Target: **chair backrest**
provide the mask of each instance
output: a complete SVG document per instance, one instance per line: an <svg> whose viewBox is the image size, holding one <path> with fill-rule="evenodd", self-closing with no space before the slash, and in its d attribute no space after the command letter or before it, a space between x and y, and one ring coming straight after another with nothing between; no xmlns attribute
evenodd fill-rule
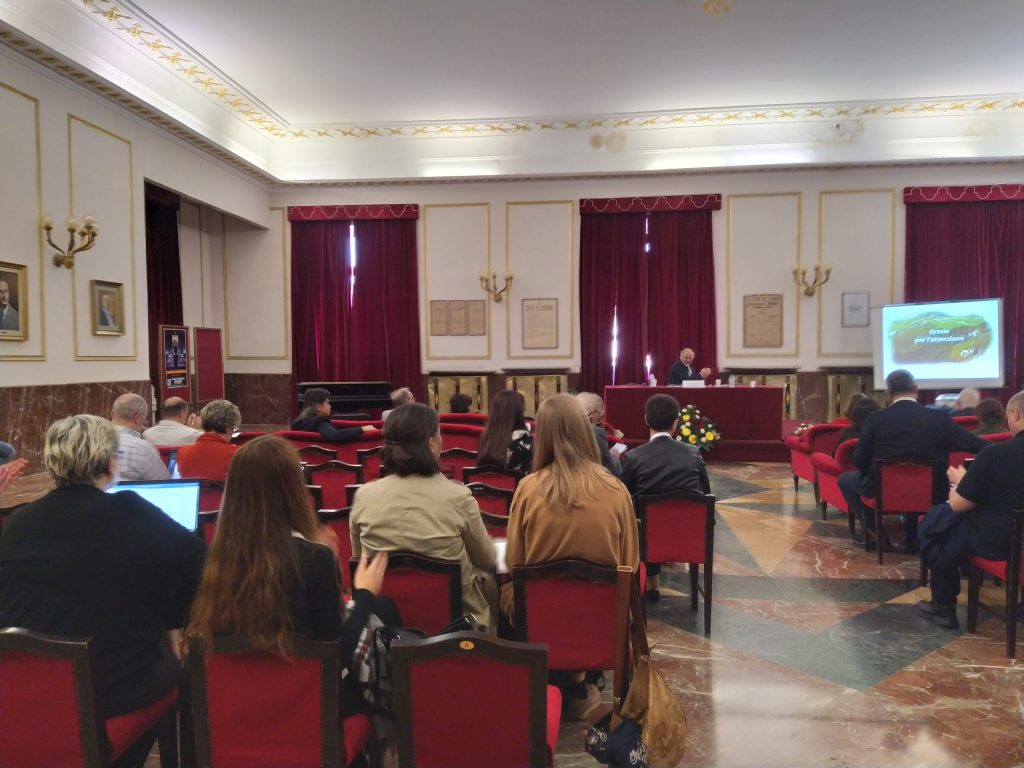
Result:
<svg viewBox="0 0 1024 768"><path fill-rule="evenodd" d="M310 497L311 504L314 512L317 512L325 508L324 500L323 487L316 485L306 485L307 491Z"/></svg>
<svg viewBox="0 0 1024 768"><path fill-rule="evenodd" d="M965 415L963 416L956 416L952 417L953 421L960 425L964 429L969 431L976 429L980 426L980 421L975 415Z"/></svg>
<svg viewBox="0 0 1024 768"><path fill-rule="evenodd" d="M383 446L383 434L381 429L362 433L353 440L342 443L332 444L337 450L337 459L351 464L360 464L357 451ZM364 481L370 481L370 476L364 476Z"/></svg>
<svg viewBox="0 0 1024 768"><path fill-rule="evenodd" d="M217 523L219 518L219 509L210 511L200 512L197 532L208 546L212 543L214 537L216 532Z"/></svg>
<svg viewBox="0 0 1024 768"><path fill-rule="evenodd" d="M231 443L238 446L242 445L255 438L266 434L265 432L257 431L247 431L243 432L240 432L232 436Z"/></svg>
<svg viewBox="0 0 1024 768"><path fill-rule="evenodd" d="M351 484L361 484L364 480L362 467L356 464L350 464L336 460L332 460L320 464L308 465L303 469L307 485L317 485L321 487L323 492L322 507L334 509L351 505L346 495L346 485Z"/></svg>
<svg viewBox="0 0 1024 768"><path fill-rule="evenodd" d="M489 768L544 768L547 764L546 728L547 722L547 652L543 645L518 643L495 639L476 632L460 632L422 640L397 640L390 646L393 665L399 764L405 768L438 768L485 765Z"/></svg>
<svg viewBox="0 0 1024 768"><path fill-rule="evenodd" d="M224 488L224 483L205 479L200 479L200 512L206 512L220 510Z"/></svg>
<svg viewBox="0 0 1024 768"><path fill-rule="evenodd" d="M221 768L250 768L256 764L294 768L338 768L345 753L339 723L339 664L337 643L293 638L288 658L268 652L254 651L246 638L234 636L208 639L193 637L189 639L190 661L189 668L195 720L196 756L199 764Z"/></svg>
<svg viewBox="0 0 1024 768"><path fill-rule="evenodd" d="M995 443L1007 441L1013 439L1013 434L1009 432L1001 432L980 436L984 439Z"/></svg>
<svg viewBox="0 0 1024 768"><path fill-rule="evenodd" d="M550 669L563 670L614 669L617 695L625 693L630 587L634 572L628 566L609 567L578 560L559 560L541 564L517 566L512 569L514 604L514 624L517 641L547 643L549 652L548 663Z"/></svg>
<svg viewBox="0 0 1024 768"><path fill-rule="evenodd" d="M468 450L477 451L480 437L483 431L483 425L455 423L442 423L440 425L443 446L447 448L462 448Z"/></svg>
<svg viewBox="0 0 1024 768"><path fill-rule="evenodd" d="M362 469L365 483L382 477L382 468L380 459L380 455L383 449L383 445L378 445L373 447L358 449L356 451L357 463Z"/></svg>
<svg viewBox="0 0 1024 768"><path fill-rule="evenodd" d="M856 448L858 442L857 438L851 438L839 445L835 453L835 459L837 464L842 472L853 470L852 456Z"/></svg>
<svg viewBox="0 0 1024 768"><path fill-rule="evenodd" d="M324 447L333 445L326 442L318 432L301 431L293 430L280 430L273 433L273 434L287 440L297 451L310 446ZM333 454L330 458L341 458Z"/></svg>
<svg viewBox="0 0 1024 768"><path fill-rule="evenodd" d="M494 466L473 466L462 469L462 481L468 485L474 482L480 482L495 487L515 490L522 477L520 473L506 471L502 468Z"/></svg>
<svg viewBox="0 0 1024 768"><path fill-rule="evenodd" d="M0 766L7 768L35 765L70 766L98 766L107 764L108 756L96 709L89 641L54 637L16 628L0 629Z"/></svg>
<svg viewBox="0 0 1024 768"><path fill-rule="evenodd" d="M874 460L876 491L875 495L876 503L884 514L907 513L922 513L928 510L937 499L937 489L945 486L945 463L940 460L932 460L913 457L894 457Z"/></svg>
<svg viewBox="0 0 1024 768"><path fill-rule="evenodd" d="M462 599L461 565L459 561L434 558L412 552L399 550L389 553L382 594L395 602L406 627L420 629L429 635L436 633L463 614ZM354 558L350 560L350 573L354 574L359 561Z"/></svg>
<svg viewBox="0 0 1024 768"><path fill-rule="evenodd" d="M465 424L473 426L482 427L486 425L488 417L486 413L459 413L446 412L438 414L440 423L443 424Z"/></svg>
<svg viewBox="0 0 1024 768"><path fill-rule="evenodd" d="M514 490L507 488L492 486L482 482L471 482L467 487L476 500L481 511L496 516L503 516L507 517L510 513L511 504L514 496Z"/></svg>
<svg viewBox="0 0 1024 768"><path fill-rule="evenodd" d="M444 473L454 479L461 479L463 469L467 467L475 466L477 462L477 451L464 448L454 447L443 450L440 455L439 461ZM447 471L450 467L451 471Z"/></svg>
<svg viewBox="0 0 1024 768"><path fill-rule="evenodd" d="M843 425L832 423L814 425L808 428L805 433L805 437L809 452L823 452L832 454L837 444L840 431L843 429Z"/></svg>
<svg viewBox="0 0 1024 768"><path fill-rule="evenodd" d="M489 536L496 539L507 539L508 535L508 516L492 514L481 510L480 514L485 528Z"/></svg>
<svg viewBox="0 0 1024 768"><path fill-rule="evenodd" d="M169 466L171 457L177 452L178 448L177 446L156 446L161 459L165 466Z"/></svg>
<svg viewBox="0 0 1024 768"><path fill-rule="evenodd" d="M639 523L641 561L651 563L713 563L715 496L681 491L672 491L661 494L638 496L635 500L636 511Z"/></svg>
<svg viewBox="0 0 1024 768"><path fill-rule="evenodd" d="M315 466L335 460L337 455L335 450L319 445L305 445L301 446L296 446L296 450L302 463L306 466Z"/></svg>
<svg viewBox="0 0 1024 768"><path fill-rule="evenodd" d="M319 509L317 513L320 523L331 529L338 539L338 557L342 588L347 591L353 586L348 564L352 557L349 519L351 510L350 505L341 508L331 509Z"/></svg>

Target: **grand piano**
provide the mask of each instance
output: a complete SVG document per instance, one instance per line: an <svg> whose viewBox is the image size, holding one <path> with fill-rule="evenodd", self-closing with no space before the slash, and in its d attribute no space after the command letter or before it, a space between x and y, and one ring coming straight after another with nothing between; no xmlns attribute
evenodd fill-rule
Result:
<svg viewBox="0 0 1024 768"><path fill-rule="evenodd" d="M298 402L301 410L304 394L308 389L321 388L328 390L333 415L338 416L365 414L379 417L379 413L374 414L371 412L391 408L390 394L392 390L391 382L378 381L376 382L303 382L298 384Z"/></svg>

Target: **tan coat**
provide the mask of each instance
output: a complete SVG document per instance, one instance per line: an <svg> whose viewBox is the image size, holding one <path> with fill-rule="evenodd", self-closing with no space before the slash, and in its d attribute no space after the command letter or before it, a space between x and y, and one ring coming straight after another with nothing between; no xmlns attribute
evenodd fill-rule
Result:
<svg viewBox="0 0 1024 768"><path fill-rule="evenodd" d="M483 525L477 503L466 487L437 474L430 478L419 476L388 476L362 486L356 494L350 518L352 553L357 557L379 551L408 550L431 557L460 560L462 568L463 609L494 631L496 624L496 588L494 582L495 548Z"/></svg>
<svg viewBox="0 0 1024 768"><path fill-rule="evenodd" d="M587 499L582 496L582 475L576 482L581 505L574 508L549 505L539 491L539 482L548 470L529 475L520 482L514 497L509 520L506 562L510 570L517 565L541 563L559 559L580 559L608 566L627 565L636 570L639 564L638 532L632 501L624 485L602 468L596 481L595 498ZM501 610L511 616L512 598L511 584L506 584L501 591Z"/></svg>

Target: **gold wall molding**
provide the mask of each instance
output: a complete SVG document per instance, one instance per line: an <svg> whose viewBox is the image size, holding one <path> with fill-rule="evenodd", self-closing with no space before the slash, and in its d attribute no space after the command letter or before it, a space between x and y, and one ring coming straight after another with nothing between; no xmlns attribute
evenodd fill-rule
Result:
<svg viewBox="0 0 1024 768"><path fill-rule="evenodd" d="M40 350L39 354L0 354L0 361L23 362L37 362L46 360L46 335L44 239L37 226L38 260L39 302ZM42 176L40 106L39 99L0 81L0 89L27 100L33 104L34 118L36 210L37 222L42 220ZM26 341L31 341L29 334L31 327L31 312L27 312L24 319Z"/></svg>
<svg viewBox="0 0 1024 768"><path fill-rule="evenodd" d="M132 351L131 355L84 355L80 353L77 319L77 267L72 268L71 290L74 349L74 360L79 361L115 361L138 360L138 340L140 319L137 310L135 220L133 146L130 140L69 112L67 118L67 134L69 215L74 215L76 203L74 195L74 152L73 129L75 124L122 142L127 148L128 171L127 188L128 199L130 280L131 288L131 323L125 322L125 333L131 332ZM145 320L148 329L148 316Z"/></svg>

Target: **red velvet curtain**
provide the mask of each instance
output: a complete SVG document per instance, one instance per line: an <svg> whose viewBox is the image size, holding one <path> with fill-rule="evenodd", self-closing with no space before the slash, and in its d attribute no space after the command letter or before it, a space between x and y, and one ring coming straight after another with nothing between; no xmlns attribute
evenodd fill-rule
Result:
<svg viewBox="0 0 1024 768"><path fill-rule="evenodd" d="M1024 356L1017 354L1024 346L1024 201L993 202L907 203L905 282L905 301L912 302L1002 297L1003 301L1004 360L1007 386L991 393L1004 401L1024 387Z"/></svg>
<svg viewBox="0 0 1024 768"><path fill-rule="evenodd" d="M716 367L716 322L714 271L710 209L650 213L582 214L581 219L581 384L584 389L601 393L605 385L613 383L611 365L612 313L617 307L618 323L618 356L614 384L639 383L645 380L645 356L652 355L654 375L663 383L682 346L690 346L697 350L699 367Z"/></svg>
<svg viewBox="0 0 1024 768"><path fill-rule="evenodd" d="M352 270L350 246L350 221L292 222L293 375L297 381L341 381L384 380L419 391L420 359L416 235L415 219L355 221L356 265Z"/></svg>
<svg viewBox="0 0 1024 768"><path fill-rule="evenodd" d="M182 285L180 263L178 223L179 198L177 194L147 183L145 187L145 212L149 356L150 377L156 392L160 393L160 345L159 328L160 324L183 325Z"/></svg>

